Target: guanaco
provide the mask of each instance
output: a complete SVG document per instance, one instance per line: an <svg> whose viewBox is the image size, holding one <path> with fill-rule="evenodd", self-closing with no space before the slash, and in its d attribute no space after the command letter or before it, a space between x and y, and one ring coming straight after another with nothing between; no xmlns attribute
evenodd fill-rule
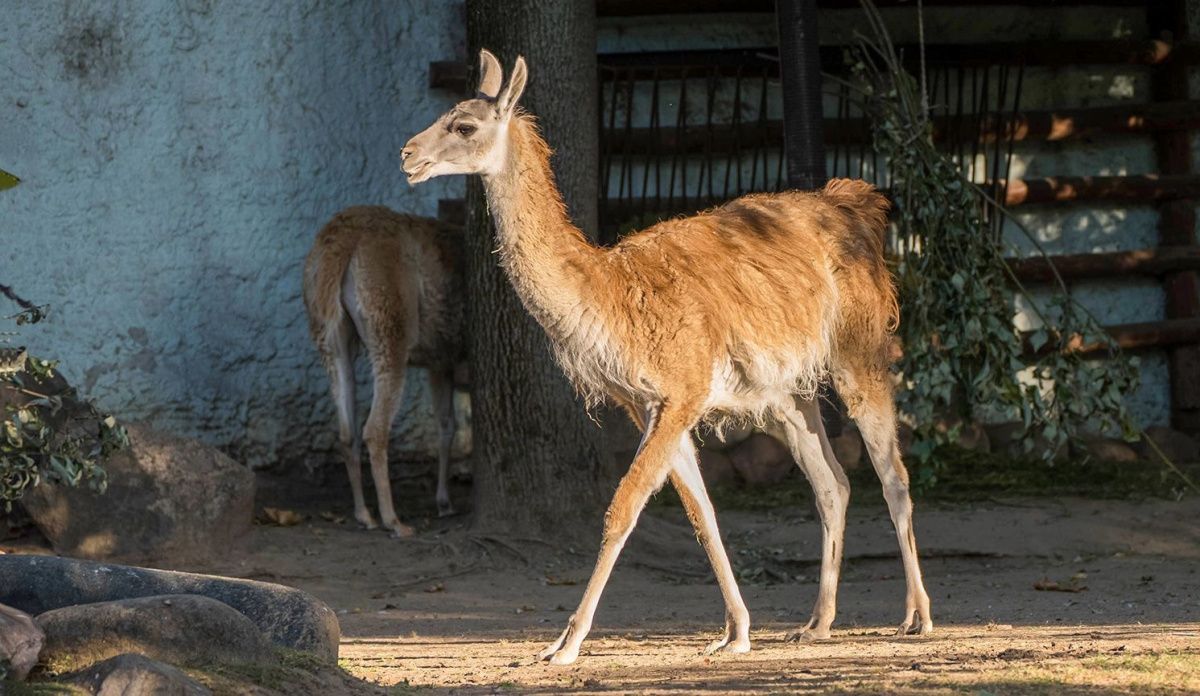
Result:
<svg viewBox="0 0 1200 696"><path fill-rule="evenodd" d="M440 516L453 514L447 481L451 446L456 429L453 395L455 366L462 358L461 269L455 235L434 220L401 214L380 206L358 206L340 211L320 230L304 264L303 293L311 334L329 376L338 419L340 444L352 489L355 519L369 529L377 526L363 499L361 472L361 442L366 442L382 525L398 536L411 536L413 529L399 520L393 504L388 467L388 447L392 423L400 406L407 366L427 367L439 431L436 502ZM373 400L361 437L357 428L354 359L360 345L366 348L373 376Z"/></svg>
<svg viewBox="0 0 1200 696"><path fill-rule="evenodd" d="M747 195L692 217L662 221L607 248L595 247L569 219L550 166L550 150L530 116L517 107L528 77L525 61L519 56L506 86L496 57L482 50L479 96L459 103L405 145L400 156L410 185L451 174L481 174L498 239L498 260L527 309L545 329L560 364L579 391L593 401L606 397L623 406L643 432L642 442L607 511L599 557L580 604L562 634L539 655L555 664L573 663L589 629L604 585L648 498L670 478L715 571L726 607L726 632L707 649L741 653L749 650L749 617L720 537L715 514L702 480L690 431L701 422L737 417L777 423L785 433L791 451L813 487L823 529L822 571L814 613L800 638L827 638L833 620L849 493L849 482L831 450L815 400L821 380L831 379L859 427L883 488L900 546L907 586L905 614L899 633L932 631L929 600L922 581L913 529L907 471L900 460L889 353L899 314L894 281L884 261L883 240L889 202L868 183L842 179L830 181L821 191Z"/></svg>

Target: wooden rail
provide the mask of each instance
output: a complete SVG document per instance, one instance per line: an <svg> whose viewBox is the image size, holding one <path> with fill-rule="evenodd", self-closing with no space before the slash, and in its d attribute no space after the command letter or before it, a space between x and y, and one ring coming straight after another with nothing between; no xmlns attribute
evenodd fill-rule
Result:
<svg viewBox="0 0 1200 696"><path fill-rule="evenodd" d="M1148 174L1125 176L1066 177L1052 177L1025 179L1012 179L1007 182L1005 204L1011 207L1030 204L1066 203L1076 202L1145 203L1200 197L1200 176L1188 174L1178 175L1160 175Z"/></svg>
<svg viewBox="0 0 1200 696"><path fill-rule="evenodd" d="M1150 175L1087 177L1054 177L1007 180L1005 207L1014 208L1026 205L1096 203L1139 205L1153 204L1159 202L1200 198L1200 175ZM607 199L600 202L601 212L610 223L629 220L639 215L656 215L662 217L691 213L711 207L723 201L681 196L671 199L649 200ZM439 216L449 221L463 219L463 201L455 199L439 200ZM1003 189L1005 184L1002 179L999 186Z"/></svg>
<svg viewBox="0 0 1200 696"><path fill-rule="evenodd" d="M597 0L597 16L602 18L656 15L706 14L717 13L773 13L775 9L775 0L690 0L683 2L676 0ZM1146 0L924 0L925 7L984 6L1021 6L1035 8L1089 6L1124 7L1142 7ZM818 8L823 9L861 9L860 0L818 0ZM875 0L875 5L881 8L892 7L916 8L914 0Z"/></svg>
<svg viewBox="0 0 1200 696"><path fill-rule="evenodd" d="M1059 142L1102 133L1127 134L1142 134L1200 128L1200 101L1180 100L1158 103L1025 112L1014 116L986 117L978 125L971 116L934 118L934 142L969 142L976 138L983 143L994 143L998 137L1003 140ZM614 128L605 130L602 141L606 150L615 153L677 152L696 153L725 153L754 144L778 147L782 145L783 125L781 120L769 120L762 122L745 122L738 124L693 125L682 128ZM828 119L824 120L823 133L827 144L857 144L871 141L871 125L866 119Z"/></svg>
<svg viewBox="0 0 1200 696"><path fill-rule="evenodd" d="M1132 275L1155 277L1174 272L1200 270L1200 246L1177 246L1114 252L1052 256L1048 259L1041 257L1010 259L1006 260L1016 276L1023 282L1035 283L1050 282L1055 279L1054 270L1066 281L1101 279Z"/></svg>
<svg viewBox="0 0 1200 696"><path fill-rule="evenodd" d="M1168 319L1164 320L1108 326L1103 328L1122 350L1132 352L1168 348L1181 345L1196 344L1200 339L1200 319ZM1094 354L1102 352L1107 346L1103 343L1086 341L1082 336L1076 335L1066 342L1066 350L1085 354ZM1035 351L1030 340L1033 332L1023 332L1022 336L1025 343L1025 353L1028 358L1049 352L1050 347L1044 346Z"/></svg>
<svg viewBox="0 0 1200 696"><path fill-rule="evenodd" d="M1117 39L1094 41L1045 41L969 44L927 44L924 50L929 66L950 65L959 66L1034 65L1058 67L1080 65L1139 65L1152 66L1168 64L1194 65L1200 61L1200 43ZM678 79L686 73L698 78L702 69L725 75L735 75L750 70L766 71L770 75L778 76L778 53L775 47L759 48L599 54L602 80L633 75L644 79L656 74L662 79ZM434 61L429 65L429 87L465 93L467 68L463 61ZM836 73L845 72L844 46L821 46L822 69ZM920 54L916 45L898 45L896 49L909 58Z"/></svg>

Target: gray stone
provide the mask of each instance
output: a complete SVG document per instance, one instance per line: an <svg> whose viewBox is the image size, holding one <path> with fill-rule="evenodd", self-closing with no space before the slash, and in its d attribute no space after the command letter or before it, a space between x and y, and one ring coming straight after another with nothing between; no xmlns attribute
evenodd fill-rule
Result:
<svg viewBox="0 0 1200 696"><path fill-rule="evenodd" d="M177 668L139 654L125 653L108 659L67 676L63 681L82 688L94 696L210 696L212 691L193 680Z"/></svg>
<svg viewBox="0 0 1200 696"><path fill-rule="evenodd" d="M1154 426L1146 428L1143 438L1132 445L1142 458L1154 461L1159 461L1159 456L1149 444L1146 439L1151 439L1158 448L1173 462L1194 462L1200 460L1200 446L1195 439L1183 432L1164 426Z"/></svg>
<svg viewBox="0 0 1200 696"><path fill-rule="evenodd" d="M162 434L142 425L128 425L131 447L110 457L104 465L108 475L108 491L100 494L86 487L39 485L30 490L21 501L32 519L59 554L88 558L144 561L169 557L174 561L203 558L223 552L248 532L253 521L254 474L216 449L193 440Z"/></svg>
<svg viewBox="0 0 1200 696"><path fill-rule="evenodd" d="M988 437L992 451L1014 459L1040 458L1051 446L1048 440L1040 436L1026 434L1023 424L1019 422L1004 422L984 425L984 429ZM1061 447L1052 460L1058 463L1063 463L1069 459L1069 448ZM1027 451L1025 445L1026 440L1031 440L1032 444Z"/></svg>
<svg viewBox="0 0 1200 696"><path fill-rule="evenodd" d="M1130 463L1138 461L1139 457L1134 448L1122 440L1100 436L1084 436L1083 443L1086 454L1094 459L1105 462Z"/></svg>
<svg viewBox="0 0 1200 696"><path fill-rule="evenodd" d="M197 594L220 601L246 615L274 644L311 653L328 662L336 662L340 629L335 613L325 604L305 592L285 586L255 581L97 563L63 558L11 554L0 556L0 601L33 615L72 605L169 594Z"/></svg>
<svg viewBox="0 0 1200 696"><path fill-rule="evenodd" d="M967 451L987 453L991 451L991 443L987 430L981 424L971 421L963 421L960 417L940 419L935 426L936 430L942 434L946 434L957 427L958 431L953 444Z"/></svg>
<svg viewBox="0 0 1200 696"><path fill-rule="evenodd" d="M845 470L850 471L856 470L861 467L865 448L860 433L853 424L848 423L843 426L842 433L835 437L830 438L830 445L837 460Z"/></svg>
<svg viewBox="0 0 1200 696"><path fill-rule="evenodd" d="M796 465L788 449L776 438L763 433L755 433L735 447L727 451L734 468L747 484L762 486L772 485L782 482L790 473L796 469Z"/></svg>
<svg viewBox="0 0 1200 696"><path fill-rule="evenodd" d="M737 479L737 474L729 457L724 452L706 449L699 449L699 465L705 485L709 488L734 485Z"/></svg>
<svg viewBox="0 0 1200 696"><path fill-rule="evenodd" d="M28 614L0 603L0 663L7 663L7 674L0 677L19 681L24 679L36 664L45 640L44 633Z"/></svg>
<svg viewBox="0 0 1200 696"><path fill-rule="evenodd" d="M74 605L41 613L34 619L47 636L41 657L43 662L74 667L90 665L126 652L135 652L172 663L192 665L250 663L263 664L273 660L274 654L270 644L247 617L224 603L199 595L175 594Z"/></svg>

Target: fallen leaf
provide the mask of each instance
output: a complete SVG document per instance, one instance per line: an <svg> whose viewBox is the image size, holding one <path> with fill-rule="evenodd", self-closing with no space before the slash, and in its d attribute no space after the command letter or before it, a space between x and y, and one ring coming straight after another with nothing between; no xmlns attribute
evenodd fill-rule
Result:
<svg viewBox="0 0 1200 696"><path fill-rule="evenodd" d="M1086 591L1088 588L1073 581L1065 584L1060 584L1059 582L1046 579L1042 579L1034 583L1034 589L1040 591L1050 591L1076 593Z"/></svg>
<svg viewBox="0 0 1200 696"><path fill-rule="evenodd" d="M438 582L426 587L424 591L428 593L433 593L440 592L444 591L444 583Z"/></svg>
<svg viewBox="0 0 1200 696"><path fill-rule="evenodd" d="M298 525L303 521L304 516L292 510L269 507L263 507L263 516L266 522L279 526L285 527Z"/></svg>
<svg viewBox="0 0 1200 696"><path fill-rule="evenodd" d="M346 521L346 517L329 511L323 511L319 513L321 518L335 524L344 524Z"/></svg>
<svg viewBox="0 0 1200 696"><path fill-rule="evenodd" d="M549 575L546 575L543 580L544 584L550 586L572 586L578 584L578 580L564 578L560 578Z"/></svg>

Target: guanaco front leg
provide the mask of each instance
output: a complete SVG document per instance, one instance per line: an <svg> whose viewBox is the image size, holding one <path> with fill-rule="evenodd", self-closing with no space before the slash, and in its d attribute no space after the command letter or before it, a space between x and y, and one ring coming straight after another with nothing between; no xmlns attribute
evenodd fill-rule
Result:
<svg viewBox="0 0 1200 696"><path fill-rule="evenodd" d="M749 628L749 614L741 596L734 573L721 540L714 509L707 494L699 466L696 450L689 433L681 438L670 479L680 496L685 511L695 530L697 538L706 552L714 572L724 600L726 613L725 635L711 643L705 651L706 654L721 651L735 653L744 653L750 651Z"/></svg>
<svg viewBox="0 0 1200 696"><path fill-rule="evenodd" d="M582 642L590 630L599 599L622 549L650 495L661 487L675 462L679 442L697 420L697 408L691 404L673 404L668 402L652 412L642 443L632 465L621 481L606 513L601 547L597 561L581 602L560 637L539 654L539 658L558 665L572 664L576 659Z"/></svg>

